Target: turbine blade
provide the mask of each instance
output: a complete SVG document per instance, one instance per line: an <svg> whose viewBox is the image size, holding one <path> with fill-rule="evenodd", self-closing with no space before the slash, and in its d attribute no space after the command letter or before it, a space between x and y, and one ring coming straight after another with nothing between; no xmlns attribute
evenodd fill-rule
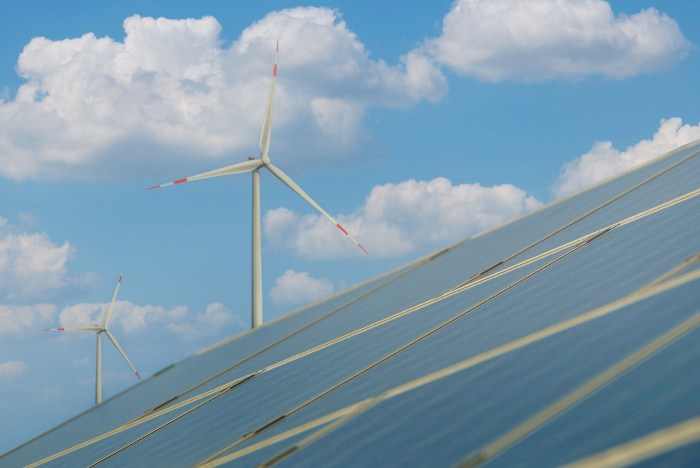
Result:
<svg viewBox="0 0 700 468"><path fill-rule="evenodd" d="M118 293L121 281L123 275L123 271L122 271L112 299L105 314L104 321L104 327L107 327L110 320L113 309L114 304Z"/></svg>
<svg viewBox="0 0 700 468"><path fill-rule="evenodd" d="M248 172L252 171L261 165L260 159L253 159L208 172L171 182L148 188L148 190L180 183L197 180L220 176Z"/></svg>
<svg viewBox="0 0 700 468"><path fill-rule="evenodd" d="M274 69L266 113L261 132L260 142L261 158L263 158L268 155L271 135L271 122L275 88L276 80L277 63L278 45L279 41L277 41Z"/></svg>
<svg viewBox="0 0 700 468"><path fill-rule="evenodd" d="M285 173L275 166L271 164L267 164L266 167L280 180L310 204L325 217L351 239L367 254L368 252L333 218L327 213L290 178Z"/></svg>
<svg viewBox="0 0 700 468"><path fill-rule="evenodd" d="M140 381L140 377L138 373L118 343L114 337L109 331L105 330L105 332L108 337L112 342L124 358L132 369Z"/></svg>
<svg viewBox="0 0 700 468"><path fill-rule="evenodd" d="M92 332L99 332L104 331L104 327L75 327L71 328L67 328L47 329L42 329L42 331L69 331Z"/></svg>

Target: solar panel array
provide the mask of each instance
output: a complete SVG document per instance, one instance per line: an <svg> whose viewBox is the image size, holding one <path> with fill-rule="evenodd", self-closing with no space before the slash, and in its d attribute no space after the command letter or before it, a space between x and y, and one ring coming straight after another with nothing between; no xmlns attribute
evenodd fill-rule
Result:
<svg viewBox="0 0 700 468"><path fill-rule="evenodd" d="M691 144L630 172L555 203L196 354L164 370L0 457L1 466L418 466L508 466L527 464L542 466L614 466L607 463L677 466L700 465L700 190L700 143Z"/></svg>

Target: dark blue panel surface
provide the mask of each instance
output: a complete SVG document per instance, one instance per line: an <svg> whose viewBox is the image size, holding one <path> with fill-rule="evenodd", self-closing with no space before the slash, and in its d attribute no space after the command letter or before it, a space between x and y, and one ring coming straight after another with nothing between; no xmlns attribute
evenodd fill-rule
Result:
<svg viewBox="0 0 700 468"><path fill-rule="evenodd" d="M605 316L529 345L516 351L386 400L346 423L278 465L280 466L451 466L534 415L571 391L695 313L694 305L700 301L700 288L697 282L629 306ZM553 466L564 459L552 461L541 458L550 448L567 452L578 446L589 436L598 432L585 431L563 445L563 441L554 442L553 438L564 428L579 426L578 420L565 421L561 416L558 425L540 438L551 442L535 446L529 437L517 446L527 451L516 453L514 448L493 460L493 464L500 466L513 466L525 463L534 466ZM592 406L581 412L578 418L604 425L608 409ZM634 396L620 378L616 394L622 399L634 401ZM679 367L676 374L694 380ZM687 343L698 337L687 336ZM696 345L695 353L700 357L700 351ZM666 306L672 298L675 305ZM663 361L665 356L659 354L658 360ZM698 362L693 358L690 362L697 366Z"/></svg>
<svg viewBox="0 0 700 468"><path fill-rule="evenodd" d="M459 244L403 275L399 272L375 280L183 360L1 458L0 465L21 466L108 431L179 395L178 401L263 368L438 296L608 201L700 149L697 144L620 177L553 204L503 226ZM611 232L408 349L328 394L244 445L249 445L421 376L625 296L666 273L700 250L700 200L693 199ZM252 430L311 398L508 285L553 257L486 283L261 375L120 453L106 464L114 466L166 463L185 466L197 462ZM468 372L468 385L484 385L479 402L469 392L453 395L445 410L438 408L427 394L406 412L430 409L444 415L443 425L459 431L449 418L469 401L485 429L470 444L512 425L544 400L566 390L626 349L610 346L610 356L595 354L592 362L575 358L594 351L585 346L604 338L591 331L589 338L578 336L566 341L548 340L557 366L566 361L574 368L558 369L556 388L539 391L527 386L554 371L533 349L546 345L540 344L522 352L522 369L505 356ZM694 157L508 262L509 266L699 187L700 157ZM67 456L59 463L79 465L129 443L152 428L143 424ZM365 429L382 437L406 435L409 439L420 432L410 426L379 424ZM452 457L450 440L461 448L462 433L436 429L429 441L446 443L445 456ZM498 392L509 385L524 393L522 404L510 402ZM650 330L635 330L618 341L629 344ZM329 316L289 338L295 331L332 312ZM305 450L291 460L303 460L315 451ZM681 295L671 305L673 309L687 299ZM492 394L505 408L488 403ZM379 452L373 462L391 460ZM486 424L493 414L499 415L493 426ZM344 447L330 446L327 456ZM350 439L361 443L359 432ZM383 402L378 408L400 403ZM386 282L379 290L369 293L371 289ZM662 330L668 323L654 324Z"/></svg>
<svg viewBox="0 0 700 468"><path fill-rule="evenodd" d="M325 349L261 374L245 384L158 432L145 441L128 448L106 462L104 466L137 466L143 463L162 463L174 466L189 466L205 459L208 455L224 448L244 435L310 399L437 325L462 309L454 306L463 300L469 303L477 302L525 274L528 270L522 270L502 277L489 283L487 287L465 291L461 294L472 299L453 299L449 302L435 304L430 307L392 322L393 326L386 325L373 329ZM114 438L126 444L132 440L118 435ZM252 361L244 366L256 364Z"/></svg>
<svg viewBox="0 0 700 468"><path fill-rule="evenodd" d="M402 272L398 271L390 275L385 275L358 287L349 290L329 300L318 303L297 313L290 314L275 322L239 336L201 354L196 354L185 359L92 408L0 458L0 465L23 466L46 457L127 423L140 416L146 411L165 402L214 374L293 332L302 326L390 280Z"/></svg>
<svg viewBox="0 0 700 468"><path fill-rule="evenodd" d="M511 466L516 460L537 459L541 466L556 466L589 456L700 415L700 329L695 329L624 375L503 454L487 466ZM669 313L679 301L676 297L658 305L657 316L666 321ZM700 298L687 308L696 313L700 311ZM643 326L635 322L629 326Z"/></svg>
<svg viewBox="0 0 700 468"><path fill-rule="evenodd" d="M636 468L678 467L695 467L700 466L700 440L696 442L683 446L671 451L659 455L632 465Z"/></svg>

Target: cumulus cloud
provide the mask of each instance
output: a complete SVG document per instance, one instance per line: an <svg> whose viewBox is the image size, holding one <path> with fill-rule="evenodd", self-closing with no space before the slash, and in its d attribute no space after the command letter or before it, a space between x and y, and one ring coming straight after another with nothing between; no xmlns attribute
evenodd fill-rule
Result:
<svg viewBox="0 0 700 468"><path fill-rule="evenodd" d="M134 176L133 167L138 167L140 176L162 177L163 169L198 170L258 154L257 145L270 85L275 41L280 39L280 51L272 149L276 161L293 156L297 165L319 160L355 158L371 136L362 121L367 106L407 106L423 99L436 101L448 91L445 78L429 58L411 51L394 65L373 59L336 11L327 8L301 7L271 13L245 29L234 43L222 44L220 24L213 17L179 20L133 16L124 21L125 38L122 42L88 33L78 38L55 41L40 37L32 39L19 57L17 71L26 80L13 99L0 100L0 174L17 180L71 177L88 180Z"/></svg>
<svg viewBox="0 0 700 468"><path fill-rule="evenodd" d="M87 366L91 364L91 359L87 357L82 357L84 358L76 358L72 359L71 364L71 366L76 367L83 367Z"/></svg>
<svg viewBox="0 0 700 468"><path fill-rule="evenodd" d="M44 328L53 322L57 309L56 305L50 304L37 304L35 305L0 305L0 336L20 336L29 331L35 331Z"/></svg>
<svg viewBox="0 0 700 468"><path fill-rule="evenodd" d="M443 20L442 36L426 41L424 49L440 63L451 67L459 73L492 82L507 80L519 80L528 81L561 78L573 80L596 74L617 79L621 79L670 67L686 56L690 44L684 37L675 21L653 8L645 9L634 15L614 14L608 2L601 0L457 0Z"/></svg>
<svg viewBox="0 0 700 468"><path fill-rule="evenodd" d="M140 306L128 301L116 301L114 306L109 327L119 326L125 334L137 333L146 330L149 324L184 319L190 312L186 306L178 306L171 309L153 305ZM104 315L110 303L81 303L63 308L59 315L59 321L62 327L68 327L102 325Z"/></svg>
<svg viewBox="0 0 700 468"><path fill-rule="evenodd" d="M694 126L687 124L683 126L681 118L675 117L667 120L661 120L660 127L651 140L643 140L621 151L613 147L611 141L597 142L589 152L565 164L561 169L558 180L552 188L552 192L557 198L569 194L639 165L684 145L700 139L700 124Z"/></svg>
<svg viewBox="0 0 700 468"><path fill-rule="evenodd" d="M282 276L276 279L274 288L272 287L269 294L275 305L303 304L310 303L328 296L334 292L335 286L331 280L326 278L314 278L305 272L296 272L293 270L287 270Z"/></svg>
<svg viewBox="0 0 700 468"><path fill-rule="evenodd" d="M187 341L191 341L216 335L223 330L246 327L240 318L220 303L213 303L208 305L205 312L197 314L192 314L187 306L182 305L169 309L159 306L146 305L140 306L129 301L116 301L110 323L110 329L117 327L126 335L139 333L156 328L166 329L174 332ZM69 327L102 325L104 315L109 303L81 303L63 308L59 315L59 321L62 327Z"/></svg>
<svg viewBox="0 0 700 468"><path fill-rule="evenodd" d="M540 206L540 202L522 190L508 184L486 187L476 184L453 185L448 179L440 177L429 181L408 180L397 184L387 184L374 187L362 207L350 215L338 215L336 219L373 255L385 257L402 255L420 248L434 248L463 239ZM292 248L301 256L307 258L333 258L360 255L361 251L324 218L318 215L299 215L283 207L266 213L264 219L264 232L269 241L274 245Z"/></svg>
<svg viewBox="0 0 700 468"><path fill-rule="evenodd" d="M72 288L82 289L93 285L97 280L96 274L88 273L79 278L69 275L66 265L67 261L73 258L76 250L67 241L60 245L54 244L46 233L36 233L22 232L16 227L9 225L6 219L0 217L0 298L6 301L17 303L52 298Z"/></svg>
<svg viewBox="0 0 700 468"><path fill-rule="evenodd" d="M0 364L0 378L5 379L9 379L14 378L22 374L27 370L28 366L24 362L20 361L9 361Z"/></svg>
<svg viewBox="0 0 700 468"><path fill-rule="evenodd" d="M236 315L230 310L220 303L213 303L208 305L205 312L197 315L193 320L169 323L167 326L168 329L180 335L183 340L188 341L195 341L204 338L214 336L225 330L233 330L246 328L246 326L239 316Z"/></svg>

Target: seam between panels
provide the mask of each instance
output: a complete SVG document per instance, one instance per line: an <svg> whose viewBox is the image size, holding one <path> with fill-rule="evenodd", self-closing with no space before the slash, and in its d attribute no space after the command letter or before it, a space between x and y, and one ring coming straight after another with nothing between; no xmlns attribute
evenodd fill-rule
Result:
<svg viewBox="0 0 700 468"><path fill-rule="evenodd" d="M356 302L375 292L385 286L433 260L437 255L416 264L386 281L378 285L346 303L339 306L322 316L305 325L246 357L232 365L218 372L204 380L192 386L169 399L147 410L140 416L134 419L137 420L155 412L164 406L176 400L237 367L269 350L290 338L305 330Z"/></svg>
<svg viewBox="0 0 700 468"><path fill-rule="evenodd" d="M606 227L593 232L512 266L467 284L452 289L431 299L361 328L346 334L286 359L266 367L260 371L267 371L291 362L362 333L404 316L450 297L456 294L531 264L562 251L572 248L590 238L607 232L612 229L632 223L699 195L700 189L693 191L657 206L644 211Z"/></svg>
<svg viewBox="0 0 700 468"><path fill-rule="evenodd" d="M590 236L628 222L639 219L638 216L652 214L659 210L654 207L617 224L612 225L522 262L480 280L484 275L530 249L621 198L642 186L700 154L698 150L641 182L571 222L565 225L503 260L470 277L467 281L437 297L391 316L384 320L389 321L419 309L476 285L532 263L548 256L575 245ZM433 260L448 250L443 249L397 275L306 325L236 363L166 401L146 411L144 415L148 414L220 376L290 338L385 286ZM383 323L379 321L333 340L306 351L310 353L368 330ZM697 194L697 190L658 206L665 208L684 200L688 195ZM263 370L269 370L287 363L283 360ZM298 355L288 359L298 359Z"/></svg>
<svg viewBox="0 0 700 468"><path fill-rule="evenodd" d="M202 468L211 468L233 460L303 432L300 428L307 426L317 427L331 420L337 420L296 444L282 452L289 455L306 446L381 402L496 358L598 318L606 316L625 307L696 280L700 280L700 271L696 271L651 288L644 288L616 301L524 337L505 344L486 352L386 391L377 396L369 398L323 417L233 453L196 465Z"/></svg>
<svg viewBox="0 0 700 468"><path fill-rule="evenodd" d="M685 270L689 268L696 263L700 261L700 252L699 252L686 259L679 265L660 277L650 283L641 290L652 288L670 279L679 274Z"/></svg>
<svg viewBox="0 0 700 468"><path fill-rule="evenodd" d="M449 325L485 304L548 268L568 256L598 239L611 230L612 228L603 232L595 234L572 249L553 259L546 264L531 272L507 286L456 315L418 337L403 345L369 365L347 377L311 398L256 429L244 435L239 439L223 449L204 460L199 464L204 464L217 458L241 444L252 439L285 419L310 405L374 368Z"/></svg>
<svg viewBox="0 0 700 468"><path fill-rule="evenodd" d="M670 451L700 440L700 417L694 417L669 427L664 428L633 440L629 442L618 445L606 450L563 466L562 468L603 468L624 467Z"/></svg>
<svg viewBox="0 0 700 468"><path fill-rule="evenodd" d="M693 191L604 228L598 230L512 266L462 286L457 287L429 300L320 345L273 364L195 396L169 407L144 413L142 416L111 431L45 458L28 466L35 467L91 444L139 424L212 395L226 390L230 387L259 374L276 368L294 361L392 321L464 291L558 253L570 249L564 256L568 255L582 246L618 227L634 222L699 195L700 189ZM426 263L442 253L442 251L437 254L426 259ZM521 281L532 275L532 273L520 280ZM421 264L410 268L417 268ZM211 457L204 462L214 458ZM243 442L239 441L236 445Z"/></svg>
<svg viewBox="0 0 700 468"><path fill-rule="evenodd" d="M620 199L632 192L673 169L689 160L699 154L700 150L698 150L648 178L586 213L578 218L562 226L531 244L527 246L469 278L467 281L457 287L463 286L477 279L541 243L572 226L582 220Z"/></svg>
<svg viewBox="0 0 700 468"><path fill-rule="evenodd" d="M638 365L674 341L700 325L700 311L697 311L693 316L654 339L633 353L609 367L604 371L522 423L491 442L458 464L458 468L469 468L478 466L494 458L513 445L547 424L573 406L594 393L632 368Z"/></svg>
<svg viewBox="0 0 700 468"><path fill-rule="evenodd" d="M33 468L54 460L68 454L117 434L180 408L207 397L227 392L256 376L259 373L253 373L231 382L224 386L218 387L205 393L158 412L138 420L127 423L119 427L87 441L81 443L26 466L24 468Z"/></svg>

